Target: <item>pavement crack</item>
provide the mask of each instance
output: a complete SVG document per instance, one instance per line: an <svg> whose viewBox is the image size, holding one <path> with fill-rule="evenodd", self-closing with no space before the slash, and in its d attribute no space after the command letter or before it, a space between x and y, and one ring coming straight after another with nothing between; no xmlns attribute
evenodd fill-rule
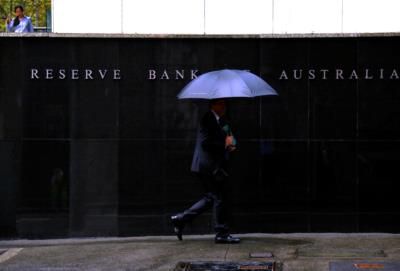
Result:
<svg viewBox="0 0 400 271"><path fill-rule="evenodd" d="M226 261L227 255L229 251L230 247L231 246L228 246L225 252L224 259L224 261Z"/></svg>

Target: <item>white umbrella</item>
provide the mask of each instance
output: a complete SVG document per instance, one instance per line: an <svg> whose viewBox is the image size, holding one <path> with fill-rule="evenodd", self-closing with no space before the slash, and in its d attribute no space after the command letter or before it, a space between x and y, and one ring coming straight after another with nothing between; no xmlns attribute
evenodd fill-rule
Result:
<svg viewBox="0 0 400 271"><path fill-rule="evenodd" d="M201 75L186 85L178 95L178 99L216 99L223 98L246 97L252 97L270 95L277 95L276 91L266 82L261 78L251 72L243 70L224 69L222 70L212 71Z"/></svg>

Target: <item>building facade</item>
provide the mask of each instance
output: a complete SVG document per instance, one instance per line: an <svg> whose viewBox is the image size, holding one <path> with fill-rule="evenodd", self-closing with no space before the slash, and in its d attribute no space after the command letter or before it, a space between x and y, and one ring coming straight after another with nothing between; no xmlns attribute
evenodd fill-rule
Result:
<svg viewBox="0 0 400 271"><path fill-rule="evenodd" d="M59 33L107 33L130 34L254 34L335 33L375 33L400 32L400 20L397 12L400 8L400 3L396 0L286 0L157 0L71 0L67 1L59 0L53 0L53 31Z"/></svg>

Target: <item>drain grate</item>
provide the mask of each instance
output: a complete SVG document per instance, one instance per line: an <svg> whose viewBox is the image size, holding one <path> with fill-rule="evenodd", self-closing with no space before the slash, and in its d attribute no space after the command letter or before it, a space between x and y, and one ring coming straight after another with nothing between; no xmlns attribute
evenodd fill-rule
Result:
<svg viewBox="0 0 400 271"><path fill-rule="evenodd" d="M272 253L270 252L252 252L254 253L249 253L249 257L252 258L272 258L274 257Z"/></svg>
<svg viewBox="0 0 400 271"><path fill-rule="evenodd" d="M173 271L238 271L242 270L253 271L257 270L272 271L277 271L275 262L215 262L198 261L194 262L179 262Z"/></svg>
<svg viewBox="0 0 400 271"><path fill-rule="evenodd" d="M385 262L359 261L355 262L347 261L341 261L337 262L332 262L329 264L330 268L329 270L332 271L375 271L373 270L380 271L399 271L400 269L400 262Z"/></svg>

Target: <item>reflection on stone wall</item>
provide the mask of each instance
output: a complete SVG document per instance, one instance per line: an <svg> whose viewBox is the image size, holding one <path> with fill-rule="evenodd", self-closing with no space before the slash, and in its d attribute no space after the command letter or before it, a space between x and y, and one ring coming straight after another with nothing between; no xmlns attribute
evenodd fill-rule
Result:
<svg viewBox="0 0 400 271"><path fill-rule="evenodd" d="M236 99L229 101L228 114L240 146L232 161L231 191L233 200L232 228L239 232L368 232L373 231L398 232L400 213L397 201L400 125L400 109L399 81L392 72L397 69L400 59L396 52L400 39L395 37L380 38L234 39L152 39L16 38L0 39L0 49L5 52L0 59L0 232L2 236L37 237L171 234L168 216L191 203L202 194L201 186L189 171L198 121L207 108L207 101L178 101L175 96L191 79L192 74L223 68L247 69L261 76L277 90L279 96L254 99ZM205 215L188 229L193 233L211 232L210 215ZM365 69L375 72L375 78L366 78ZM300 69L309 76L290 76ZM149 70L157 70L157 77L149 77ZM32 76L32 69L37 69L39 77ZM317 76L310 78L309 70L313 70ZM338 69L343 71L343 78L337 76ZM378 76L383 68L384 77ZM281 77L284 70L288 77Z"/></svg>

